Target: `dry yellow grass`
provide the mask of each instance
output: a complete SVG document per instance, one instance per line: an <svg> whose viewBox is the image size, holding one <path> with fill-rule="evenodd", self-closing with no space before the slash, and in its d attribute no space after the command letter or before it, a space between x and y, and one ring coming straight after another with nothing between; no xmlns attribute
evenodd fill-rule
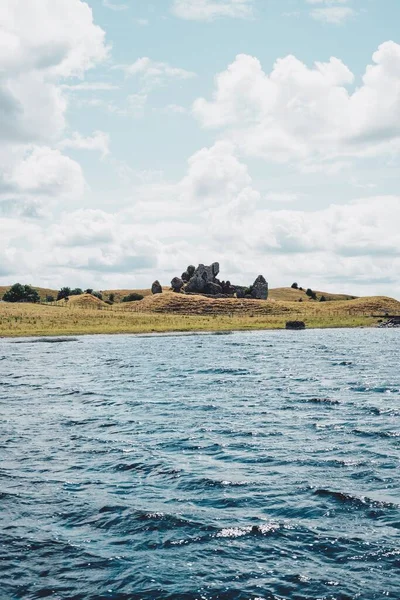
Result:
<svg viewBox="0 0 400 600"><path fill-rule="evenodd" d="M284 287L285 288L274 288L270 289L269 294L269 300L288 301L292 301L296 302L300 299L307 302L315 302L306 295L306 291L304 289L302 290ZM355 296L344 294L334 294L327 292L316 291L314 290L316 294L318 299L323 296L329 301L333 301L350 300L355 299Z"/></svg>
<svg viewBox="0 0 400 600"><path fill-rule="evenodd" d="M60 305L68 303L68 305L75 308L88 309L95 309L103 308L108 306L105 302L94 296L90 294L81 294L83 295L69 296L67 303L64 299L57 302L58 305Z"/></svg>
<svg viewBox="0 0 400 600"><path fill-rule="evenodd" d="M332 315L365 316L373 314L383 314L387 312L400 313L400 301L385 297L367 297L350 300L343 300L322 302L305 301L300 303L275 300L271 301L240 299L231 298L227 299L217 299L196 295L188 295L166 292L166 293L149 296L138 302L126 303L122 309L138 312L153 312L200 315L212 314L223 315L262 315L279 316L284 315L315 316ZM115 310L121 310L122 306L117 306Z"/></svg>
<svg viewBox="0 0 400 600"><path fill-rule="evenodd" d="M110 306L97 299L87 295L74 298L67 302L61 301L52 305L41 305L0 303L0 336L31 336L165 332L172 331L220 331L283 328L288 320L300 319L306 322L307 327L351 327L375 325L379 320L371 315L383 315L387 313L400 314L400 301L384 297L370 297L347 301L323 302L291 302L226 299L213 299L200 296L186 296L169 292L159 295L147 297L141 301Z"/></svg>

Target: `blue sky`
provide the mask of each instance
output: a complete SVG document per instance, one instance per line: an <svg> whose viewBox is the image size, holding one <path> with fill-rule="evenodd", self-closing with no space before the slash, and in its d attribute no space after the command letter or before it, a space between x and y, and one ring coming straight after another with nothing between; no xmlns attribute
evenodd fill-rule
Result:
<svg viewBox="0 0 400 600"><path fill-rule="evenodd" d="M400 237L397 231L400 214L399 171L400 133L400 3L396 0L89 0L32 0L28 7L22 0L3 0L0 10L0 159L0 284L20 281L53 286L69 285L96 288L149 286L156 277L166 284L190 263L220 261L222 277L246 283L262 272L273 288L296 281L317 289L400 296L400 286L396 277L400 264Z"/></svg>

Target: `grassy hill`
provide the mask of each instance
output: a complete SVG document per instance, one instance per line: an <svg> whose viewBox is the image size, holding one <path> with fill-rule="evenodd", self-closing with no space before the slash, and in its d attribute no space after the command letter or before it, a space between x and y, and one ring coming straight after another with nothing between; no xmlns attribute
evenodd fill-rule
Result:
<svg viewBox="0 0 400 600"><path fill-rule="evenodd" d="M142 301L110 305L88 294L71 297L68 302L62 301L51 304L13 304L4 302L0 304L0 336L30 336L126 333L217 331L265 329L280 329L285 327L285 321L299 319L305 321L307 327L347 327L374 326L380 319L371 315L400 314L400 301L385 297L368 297L351 300L342 300L322 302L268 300L214 299L196 295L188 296L168 292L154 296L148 294Z"/></svg>
<svg viewBox="0 0 400 600"><path fill-rule="evenodd" d="M216 299L199 295L188 295L166 292L166 293L148 296L139 302L125 303L123 309L138 312L153 312L196 315L214 314L221 315L272 315L276 316L288 314L302 316L306 318L312 316L370 316L374 314L400 313L400 302L394 299L386 297L366 297L349 300L340 300L323 302L307 301L302 302L274 300L269 301L230 298L228 299ZM115 310L121 310L118 305Z"/></svg>
<svg viewBox="0 0 400 600"><path fill-rule="evenodd" d="M35 290L37 290L42 301L45 301L47 296L52 296L56 299L58 292L58 290L56 290L48 288L44 288L33 286ZM0 299L2 299L5 292L9 290L11 286L0 286Z"/></svg>

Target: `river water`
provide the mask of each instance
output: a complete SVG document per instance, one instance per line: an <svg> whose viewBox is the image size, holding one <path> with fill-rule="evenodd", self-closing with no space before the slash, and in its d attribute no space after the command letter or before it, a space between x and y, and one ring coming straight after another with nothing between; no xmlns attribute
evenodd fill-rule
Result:
<svg viewBox="0 0 400 600"><path fill-rule="evenodd" d="M227 335L159 336L88 336L61 343L0 339L0 596L1 600L52 598L58 600L336 600L400 598L400 471L399 466L400 418L399 331L366 329L253 332Z"/></svg>

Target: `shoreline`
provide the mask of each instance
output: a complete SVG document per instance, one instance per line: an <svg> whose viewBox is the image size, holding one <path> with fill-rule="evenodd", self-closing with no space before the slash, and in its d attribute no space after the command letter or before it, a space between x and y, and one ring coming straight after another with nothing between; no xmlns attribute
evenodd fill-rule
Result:
<svg viewBox="0 0 400 600"><path fill-rule="evenodd" d="M301 333L305 331L348 329L352 330L359 329L379 329L378 325L332 325L328 324L325 326L311 326L307 327L303 330L291 330L284 327L246 328L226 330L216 329L203 330L199 329L187 330L148 331L136 332L129 331L103 332L79 332L47 333L40 332L36 334L30 333L20 333L13 335L0 335L0 340L15 340L17 344L20 339L28 339L36 342L59 343L78 341L76 338L92 336L130 336L146 338L159 337L173 337L208 336L217 336L232 335L237 333L250 332L258 333L267 331L276 332L281 331L295 333Z"/></svg>

